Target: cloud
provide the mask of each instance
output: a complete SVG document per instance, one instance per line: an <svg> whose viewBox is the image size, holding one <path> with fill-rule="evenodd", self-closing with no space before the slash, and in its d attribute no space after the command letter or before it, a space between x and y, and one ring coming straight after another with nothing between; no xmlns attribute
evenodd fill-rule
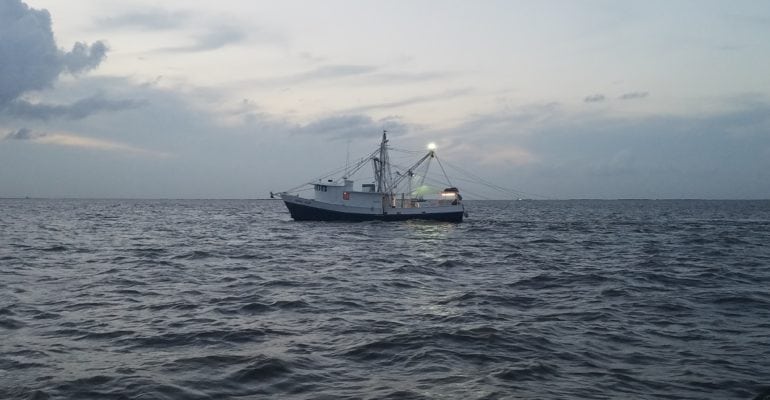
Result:
<svg viewBox="0 0 770 400"><path fill-rule="evenodd" d="M461 125L434 131L420 130L399 117L376 119L360 113L341 113L300 125L265 113L249 102L240 103L239 113L253 113L253 122L227 125L220 124L214 111L198 102L201 98L156 85L141 85L127 77L92 76L79 79L77 91L109 88L126 97L147 99L149 106L86 121L64 120L57 127L63 135L50 134L43 140L33 123L6 135L10 139L0 144L0 170L20 169L26 159L50 165L48 175L0 177L0 190L7 194L24 194L29 181L53 195L69 194L83 196L91 192L63 192L43 179L71 183L78 172L103 171L104 178L96 176L88 186L102 196L187 197L226 196L253 197L304 182L316 170L329 170L340 165L346 151L340 140L352 138L353 154L363 154L376 139L383 128L402 136L392 142L397 147L418 149L430 141L437 141L443 166L457 165L503 187L559 198L572 197L614 198L621 197L700 197L767 198L770 166L767 160L770 105L760 94L724 100L730 105L724 113L670 116L614 117L609 113L581 112L555 102L503 108L500 112L475 115ZM501 194L486 193L464 181L457 182L462 190L501 199ZM132 157L112 157L113 154L148 155L140 164ZM152 157L162 154L145 149L173 152L174 157ZM65 148L87 149L89 157L74 151L60 151ZM255 174L259 170L281 170L280 174ZM303 162L286 163L287 154ZM33 149L46 157L33 158ZM73 89L68 84L56 90ZM0 127L0 138L8 131ZM127 177L116 181L115 176Z"/></svg>
<svg viewBox="0 0 770 400"><path fill-rule="evenodd" d="M126 144L121 142L95 138L69 133L57 133L35 132L27 128L21 128L6 135L4 140L12 140L29 141L40 144L60 146L105 151L110 151L161 157L168 157L170 154L145 149Z"/></svg>
<svg viewBox="0 0 770 400"><path fill-rule="evenodd" d="M623 100L627 100L640 99L645 98L649 96L649 92L631 92L625 93L619 96L618 99ZM584 103L594 103L603 102L607 100L606 96L602 94L594 94L584 98Z"/></svg>
<svg viewBox="0 0 770 400"><path fill-rule="evenodd" d="M625 93L620 96L619 99L624 100L628 100L639 99L648 97L649 93L650 92L628 92L630 93Z"/></svg>
<svg viewBox="0 0 770 400"><path fill-rule="evenodd" d="M0 5L0 61L0 106L16 98L26 91L43 89L48 86L56 79L63 69L60 59L60 53L55 44L52 31L50 14L45 10L38 10L30 9L24 4L17 0L3 0Z"/></svg>
<svg viewBox="0 0 770 400"><path fill-rule="evenodd" d="M37 137L37 135L27 128L20 128L20 129L8 133L4 138L6 140L31 140Z"/></svg>
<svg viewBox="0 0 770 400"><path fill-rule="evenodd" d="M174 12L159 8L152 8L140 11L127 13L111 17L101 18L96 21L96 26L98 30L121 29L162 30L166 30L178 28L186 24L189 18L189 13L181 11Z"/></svg>
<svg viewBox="0 0 770 400"><path fill-rule="evenodd" d="M31 103L26 101L20 100L15 101L7 105L4 109L0 109L0 115L8 115L16 118L27 119L48 120L54 118L63 118L75 120L84 118L95 113L106 111L119 111L136 108L142 106L147 103L144 101L125 99L121 100L114 100L106 98L100 95L96 95L79 100L71 104L67 104L61 105L57 104Z"/></svg>
<svg viewBox="0 0 770 400"><path fill-rule="evenodd" d="M349 138L362 136L369 137L375 132L386 130L392 135L400 135L406 133L409 129L408 125L402 122L400 118L393 116L375 120L366 115L358 114L353 115L342 115L327 117L293 129L293 133L307 135L329 136L335 139Z"/></svg>
<svg viewBox="0 0 770 400"><path fill-rule="evenodd" d="M458 136L466 136L469 131L480 137L487 136L492 137L496 136L507 137L520 136L536 132L537 128L565 118L562 104L555 102L523 105L506 111L486 114L478 114L470 116L468 120L453 130Z"/></svg>
<svg viewBox="0 0 770 400"><path fill-rule="evenodd" d="M63 72L69 72L75 75L97 67L104 60L107 50L106 45L99 41L90 46L81 42L76 43L71 52L65 52L58 49L51 28L51 17L47 10L32 9L19 0L1 0L0 5L0 84L0 109L29 91L40 90L50 87Z"/></svg>
<svg viewBox="0 0 770 400"><path fill-rule="evenodd" d="M505 170L512 166L530 166L538 164L541 160L540 150L530 147L533 137L538 135L542 126L560 125L564 119L566 114L561 104L554 102L529 104L495 113L474 115L460 125L435 131L423 130L412 139L421 142L437 141L445 161L449 159L453 163L479 166L479 170Z"/></svg>
<svg viewBox="0 0 770 400"><path fill-rule="evenodd" d="M90 46L82 42L76 42L71 51L62 55L62 60L63 64L70 73L74 75L96 68L103 60L106 56L108 48L103 42L99 41Z"/></svg>
<svg viewBox="0 0 770 400"><path fill-rule="evenodd" d="M448 78L455 74L454 73L435 71L427 71L425 72L417 72L413 73L401 72L386 72L374 74L371 75L369 81L375 83L386 83L384 84L397 83L421 82Z"/></svg>
<svg viewBox="0 0 770 400"><path fill-rule="evenodd" d="M496 146L499 148L488 151L478 151L482 155L479 161L481 164L492 165L505 165L507 166L514 165L518 166L530 164L538 161L538 157L535 154L528 150L514 145L505 145L503 146Z"/></svg>
<svg viewBox="0 0 770 400"><path fill-rule="evenodd" d="M548 193L557 197L610 197L668 198L687 197L710 198L766 198L770 193L764 183L769 179L770 164L763 151L767 146L770 127L770 104L757 102L749 104L733 101L734 110L704 115L656 115L630 118L582 113L557 115L553 120L538 124L534 134L518 138L510 144L525 148L538 156L538 162L527 167L518 184L534 192ZM484 135L480 139L493 140L487 132L479 132ZM514 168L505 172L516 175ZM508 125L517 125L511 120Z"/></svg>
<svg viewBox="0 0 770 400"><path fill-rule="evenodd" d="M210 51L249 41L274 44L286 42L286 38L281 34L264 29L255 28L252 21L245 23L228 18L216 17L205 14L198 15L187 11L173 11L162 8L148 8L142 6L141 10L128 12L114 16L98 19L95 24L95 29L100 31L109 30L133 30L143 32L151 31L162 32L176 30L188 37L189 43L155 49L151 52L160 53L166 52L175 53L190 53Z"/></svg>
<svg viewBox="0 0 770 400"><path fill-rule="evenodd" d="M770 194L766 183L770 177L770 160L767 156L770 140L770 101L767 96L749 95L724 99L728 105L723 112L687 115L671 115L661 114L630 117L576 110L556 104L520 106L495 113L477 115L458 126L432 131L420 131L417 135L425 142L437 139L443 160L458 165L502 186L554 198L767 198ZM468 184L460 189L484 194L480 187L475 190Z"/></svg>
<svg viewBox="0 0 770 400"><path fill-rule="evenodd" d="M589 103L602 102L606 99L604 95L602 94L593 94L595 95L591 95L584 98L584 102Z"/></svg>
<svg viewBox="0 0 770 400"><path fill-rule="evenodd" d="M158 52L201 52L215 50L222 48L229 45L240 43L245 41L249 36L243 29L233 26L226 26L222 25L202 34L195 36L193 44L183 46L169 47L159 49Z"/></svg>
<svg viewBox="0 0 770 400"><path fill-rule="evenodd" d="M384 109L389 109L424 103L445 100L458 97L472 93L474 91L469 88L463 88L444 92L439 94L422 96L417 96L405 99L389 102L366 105L349 109L346 111L350 113L356 113Z"/></svg>
<svg viewBox="0 0 770 400"><path fill-rule="evenodd" d="M277 87L298 84L342 79L357 78L369 84L383 84L388 85L436 80L450 75L447 73L435 72L399 73L383 72L380 66L355 64L331 64L329 65L322 65L306 71L288 75L242 81L238 83L239 87L246 85L252 85L258 87Z"/></svg>
<svg viewBox="0 0 770 400"><path fill-rule="evenodd" d="M761 27L770 27L770 17L761 14L757 15L742 14L736 13L729 13L724 16L726 20L739 25L744 26L749 24L754 25Z"/></svg>
<svg viewBox="0 0 770 400"><path fill-rule="evenodd" d="M307 51L303 51L298 54L299 59L309 64L317 64L326 61L327 58L322 56L315 55L312 53Z"/></svg>
<svg viewBox="0 0 770 400"><path fill-rule="evenodd" d="M377 70L377 67L364 65L326 65L310 71L290 76L284 78L285 81L292 83L299 83L309 81L334 78L341 78L366 74Z"/></svg>
<svg viewBox="0 0 770 400"><path fill-rule="evenodd" d="M378 70L377 66L337 64L339 65L328 65L320 66L304 72L268 78L246 80L237 83L238 87L246 85L253 85L257 87L278 87L288 85L293 85L318 81L341 79L360 76L364 76Z"/></svg>
<svg viewBox="0 0 770 400"><path fill-rule="evenodd" d="M159 154L123 143L69 134L61 133L53 133L41 136L35 139L38 143L81 148L100 150L124 152L142 154Z"/></svg>
<svg viewBox="0 0 770 400"><path fill-rule="evenodd" d="M731 44L718 44L720 45L715 45L714 48L721 51L730 52L737 51L743 49L743 46Z"/></svg>
<svg viewBox="0 0 770 400"><path fill-rule="evenodd" d="M427 81L439 79L450 76L450 73L440 72L419 72L415 73L397 72L383 72L380 67L369 65L351 65L342 64L338 65L327 65L319 67L310 71L278 79L286 83L297 83L325 79L343 78L361 76L365 76L368 83L383 84L406 83Z"/></svg>

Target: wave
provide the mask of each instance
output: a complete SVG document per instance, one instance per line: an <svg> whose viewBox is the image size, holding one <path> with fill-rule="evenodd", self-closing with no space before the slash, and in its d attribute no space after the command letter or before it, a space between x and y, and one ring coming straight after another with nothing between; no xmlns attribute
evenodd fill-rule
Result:
<svg viewBox="0 0 770 400"><path fill-rule="evenodd" d="M428 398L751 398L757 394L770 362L764 349L770 348L770 297L766 289L770 280L770 202L720 202L528 201L512 203L476 202L469 218L459 225L395 223L328 224L292 222L280 201L39 200L34 207L15 201L12 223L4 225L0 241L0 393L0 398L171 399L265 398L291 399ZM94 215L119 216L119 220L94 220Z"/></svg>

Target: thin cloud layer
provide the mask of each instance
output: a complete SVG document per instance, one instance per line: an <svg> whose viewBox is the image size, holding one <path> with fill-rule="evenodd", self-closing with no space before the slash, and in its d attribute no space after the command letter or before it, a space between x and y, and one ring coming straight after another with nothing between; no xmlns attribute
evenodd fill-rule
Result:
<svg viewBox="0 0 770 400"><path fill-rule="evenodd" d="M478 160L483 165L488 165L494 167L498 167L502 166L507 167L512 166L521 166L531 164L538 161L539 157L529 150L513 145L505 145L493 150L479 151L481 156Z"/></svg>
<svg viewBox="0 0 770 400"><path fill-rule="evenodd" d="M5 110L0 110L0 115L4 115L12 116L18 119L33 120L41 120L46 121L51 119L60 118L73 120L82 119L96 113L107 111L120 111L140 107L147 103L143 101L127 99L115 100L106 98L100 95L96 95L82 99L70 104L58 104L32 103L22 100L15 101L6 106Z"/></svg>
<svg viewBox="0 0 770 400"><path fill-rule="evenodd" d="M596 94L592 95L589 95L584 98L584 102L589 103L591 103L602 102L606 100L606 97L602 94Z"/></svg>
<svg viewBox="0 0 770 400"><path fill-rule="evenodd" d="M108 17L103 17L96 20L96 28L102 30L135 29L164 31L179 28L185 25L190 18L190 13L182 11L172 11L160 8L151 8Z"/></svg>
<svg viewBox="0 0 770 400"><path fill-rule="evenodd" d="M358 137L376 137L377 133L386 130L392 135L403 135L409 131L408 125L404 123L397 117L388 117L376 120L366 115L360 114L346 115L332 116L318 120L292 130L293 133L307 135L312 135L330 137L334 139L340 139Z"/></svg>
<svg viewBox="0 0 770 400"><path fill-rule="evenodd" d="M643 91L639 91L635 92L631 92L625 93L617 97L617 99L622 100L630 100L641 99L645 98L649 96L649 92ZM586 96L583 101L586 103L596 103L603 102L607 100L606 96L602 94L593 94L595 95Z"/></svg>
<svg viewBox="0 0 770 400"><path fill-rule="evenodd" d="M167 154L154 152L144 149L123 143L71 134L61 133L52 133L41 136L33 140L39 143L44 144L87 149L128 153L145 155L164 156Z"/></svg>
<svg viewBox="0 0 770 400"><path fill-rule="evenodd" d="M107 151L154 156L159 157L167 157L168 153L157 152L115 141L90 137L69 133L63 133L59 132L51 133L47 132L33 131L27 128L21 128L7 134L3 140L29 141L40 144L79 148L101 151Z"/></svg>
<svg viewBox="0 0 770 400"><path fill-rule="evenodd" d="M277 87L289 85L298 85L308 83L327 82L335 80L350 79L356 78L369 84L382 85L404 84L435 81L443 77L452 76L448 73L432 72L406 73L402 72L386 72L381 66L358 64L329 64L316 67L303 72L268 78L249 80L238 84L252 85L258 87ZM454 95L456 91L447 91L448 95ZM468 89L459 89L463 91Z"/></svg>
<svg viewBox="0 0 770 400"><path fill-rule="evenodd" d="M162 47L147 51L154 53L194 53L212 51L229 46L254 42L278 44L284 43L285 39L282 35L262 29L252 27L246 28L245 24L235 19L226 19L205 14L198 14L185 10L171 10L163 8L151 8L141 7L141 9L111 16L98 18L94 25L94 29L112 31L130 31L145 32L149 31L163 34L176 33L186 38L187 43L179 45Z"/></svg>
<svg viewBox="0 0 770 400"><path fill-rule="evenodd" d="M323 65L303 72L281 76L271 78L251 80L241 84L247 84L254 85L258 87L273 87L287 85L295 85L327 80L342 79L346 78L366 75L376 71L379 67L367 65L353 65L339 64L337 65Z"/></svg>
<svg viewBox="0 0 770 400"><path fill-rule="evenodd" d="M239 27L231 26L220 26L193 37L193 43L189 45L162 48L157 51L162 52L177 52L181 53L194 52L200 52L216 50L231 45L241 43L247 40L249 36L247 32Z"/></svg>
<svg viewBox="0 0 770 400"><path fill-rule="evenodd" d="M618 97L622 100L627 100L640 99L648 97L649 93L647 92L628 92L630 93L625 93Z"/></svg>
<svg viewBox="0 0 770 400"><path fill-rule="evenodd" d="M440 101L444 101L448 99L459 97L472 93L474 91L469 88L465 88L461 89L451 90L439 94L431 95L419 96L388 102L364 105L347 110L350 113L357 113L375 110L390 109L425 103Z"/></svg>

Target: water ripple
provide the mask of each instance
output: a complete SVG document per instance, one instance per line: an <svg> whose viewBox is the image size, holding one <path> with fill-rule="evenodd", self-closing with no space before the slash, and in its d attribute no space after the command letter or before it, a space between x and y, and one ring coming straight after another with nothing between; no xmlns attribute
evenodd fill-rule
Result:
<svg viewBox="0 0 770 400"><path fill-rule="evenodd" d="M468 202L472 217L461 224L421 222L293 223L281 203L268 201L14 200L0 201L0 399L201 399L242 398L325 399L549 398L570 399L752 399L766 387L770 370L770 203L762 201L564 201Z"/></svg>

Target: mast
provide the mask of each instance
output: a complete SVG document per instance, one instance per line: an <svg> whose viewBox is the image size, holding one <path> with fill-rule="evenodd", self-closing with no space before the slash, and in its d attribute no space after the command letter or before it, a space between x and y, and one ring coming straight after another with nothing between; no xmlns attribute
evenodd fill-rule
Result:
<svg viewBox="0 0 770 400"><path fill-rule="evenodd" d="M379 151L379 158L374 162L375 176L377 183L377 188L378 192L383 193L389 192L393 189L391 187L392 179L387 148L388 139L387 138L387 131L384 129Z"/></svg>

